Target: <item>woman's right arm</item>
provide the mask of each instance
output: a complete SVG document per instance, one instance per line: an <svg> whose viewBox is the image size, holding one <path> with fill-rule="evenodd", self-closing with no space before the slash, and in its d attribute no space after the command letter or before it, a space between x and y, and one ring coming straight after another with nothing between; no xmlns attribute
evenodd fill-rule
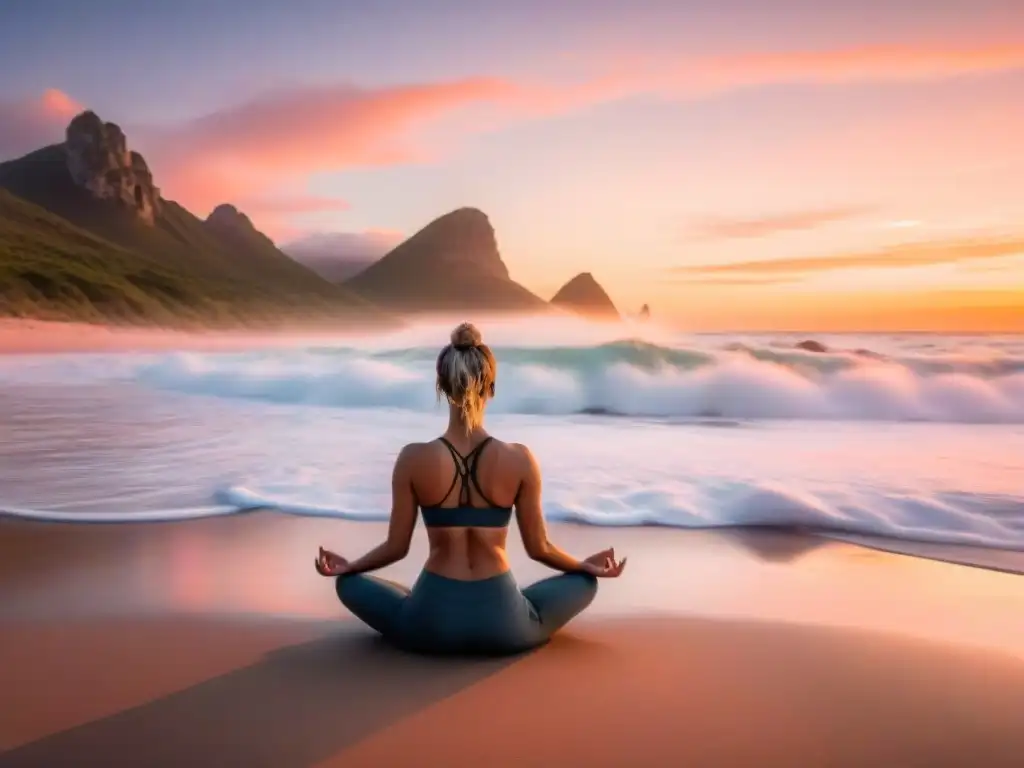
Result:
<svg viewBox="0 0 1024 768"><path fill-rule="evenodd" d="M518 445L524 460L524 473L515 504L517 521L525 550L529 557L554 569L565 572L585 572L589 570L585 564L560 549L549 540L543 516L541 500L542 482L539 464L526 446Z"/></svg>

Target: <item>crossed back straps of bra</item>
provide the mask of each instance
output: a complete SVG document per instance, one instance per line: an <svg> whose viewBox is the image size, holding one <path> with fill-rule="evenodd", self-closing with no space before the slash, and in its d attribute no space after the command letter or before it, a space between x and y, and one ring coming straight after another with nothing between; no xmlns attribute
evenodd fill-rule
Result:
<svg viewBox="0 0 1024 768"><path fill-rule="evenodd" d="M479 484L476 473L480 454L493 438L487 437L464 457L446 438L441 436L440 441L448 450L452 457L455 467L455 474L447 491L439 502L434 505L421 507L425 524L429 527L504 527L508 525L511 517L511 507L501 507L490 500ZM445 502L460 481L459 504L455 507L448 508L439 506ZM471 485L488 506L484 507L476 507L471 504Z"/></svg>

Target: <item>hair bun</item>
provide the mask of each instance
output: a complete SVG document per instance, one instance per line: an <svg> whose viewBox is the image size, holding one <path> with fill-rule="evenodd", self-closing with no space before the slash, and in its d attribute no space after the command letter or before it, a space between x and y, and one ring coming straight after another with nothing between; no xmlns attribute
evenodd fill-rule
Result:
<svg viewBox="0 0 1024 768"><path fill-rule="evenodd" d="M461 349L467 349L480 346L483 342L483 338L481 333L472 323L466 322L461 324L452 331L451 336L451 345L456 348Z"/></svg>

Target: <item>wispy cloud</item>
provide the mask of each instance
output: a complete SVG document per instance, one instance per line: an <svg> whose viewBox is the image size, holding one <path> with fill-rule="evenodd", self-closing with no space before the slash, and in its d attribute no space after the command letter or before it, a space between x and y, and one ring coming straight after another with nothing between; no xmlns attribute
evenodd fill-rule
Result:
<svg viewBox="0 0 1024 768"><path fill-rule="evenodd" d="M0 100L0 161L23 154L46 145L63 140L64 129L72 117L83 108L66 94L56 89L49 89L37 98L5 101Z"/></svg>
<svg viewBox="0 0 1024 768"><path fill-rule="evenodd" d="M131 143L146 155L167 195L202 213L222 202L234 202L281 187L297 186L312 173L420 162L435 157L438 148L427 143L421 130L440 120L464 114L451 138L525 119L537 119L635 95L685 100L736 90L779 84L829 84L912 81L1024 68L1024 44L965 47L909 44L810 51L759 52L731 55L607 58L596 53L588 59L591 71L574 82L526 81L484 77L366 89L349 84L283 89L171 126L133 126L130 115L102 115L125 126ZM50 90L39 99L0 103L0 156L11 156L59 139L68 120L81 107L60 91ZM757 237L771 232L819 226L842 211L820 211L739 222L710 222L720 236ZM299 201L278 208L304 208Z"/></svg>
<svg viewBox="0 0 1024 768"><path fill-rule="evenodd" d="M744 287L778 285L796 282L800 279L800 275L782 275L741 277L706 275L685 276L677 276L671 281L691 285L697 285L731 287Z"/></svg>
<svg viewBox="0 0 1024 768"><path fill-rule="evenodd" d="M337 210L340 203L299 195L286 198L266 191L297 185L311 173L416 162L429 157L431 149L417 143L416 130L467 107L500 103L522 109L523 89L501 79L473 78L461 80L370 89L345 84L327 87L287 89L266 93L256 99L170 126L132 125L130 116L100 115L124 126L131 146L144 154L155 171L159 185L168 195L203 214L220 202L242 202L251 197L256 207L281 213ZM61 92L51 89L38 99L0 102L0 158L12 157L62 139L67 122L83 107Z"/></svg>
<svg viewBox="0 0 1024 768"><path fill-rule="evenodd" d="M336 213L341 213L350 210L350 202L339 198L301 193L279 192L247 195L236 193L223 197L249 216L262 231L273 239L295 235L305 231L306 227L296 227L296 220L308 215ZM234 192L229 186L228 192Z"/></svg>
<svg viewBox="0 0 1024 768"><path fill-rule="evenodd" d="M670 271L676 274L711 275L771 275L816 273L835 270L873 268L902 268L999 258L1024 254L1024 238L1002 238L911 243L870 251L816 257L730 262L726 263L672 267Z"/></svg>
<svg viewBox="0 0 1024 768"><path fill-rule="evenodd" d="M348 201L338 198L323 196L303 194L269 194L237 198L237 207L256 214L279 215L289 215L336 212L345 211L351 209Z"/></svg>
<svg viewBox="0 0 1024 768"><path fill-rule="evenodd" d="M677 58L670 61L632 60L596 63L590 74L573 83L533 82L487 77L369 89L346 85L277 91L144 137L170 175L165 185L189 204L203 208L229 198L235 189L245 189L287 176L298 177L314 172L413 163L432 158L437 148L423 144L418 130L460 112L467 117L454 127L454 138L524 120L540 119L631 96L644 95L686 100L744 88L790 83L835 84L868 81L909 81L1024 68L1024 45L974 48L897 46ZM794 227L803 223L795 218L776 224ZM469 117L466 109L490 107Z"/></svg>
<svg viewBox="0 0 1024 768"><path fill-rule="evenodd" d="M690 97L714 94L736 89L783 84L842 84L872 82L911 82L1024 69L1024 44L961 46L904 44L881 46L865 46L816 50L800 50L668 58L643 55L624 57L610 64L604 63L607 75L588 84L587 89L595 96L614 93L656 92L665 96Z"/></svg>
<svg viewBox="0 0 1024 768"><path fill-rule="evenodd" d="M966 264L963 268L964 270L973 273L984 273L1013 272L1020 276L1024 276L1024 252L1004 258L995 258L977 263Z"/></svg>
<svg viewBox="0 0 1024 768"><path fill-rule="evenodd" d="M868 46L829 50L744 55L718 60L715 68L720 82L732 82L742 86L776 82L811 82L834 83L865 81L908 81L943 78L1024 68L1024 44L1011 44L964 47L942 46L910 45Z"/></svg>
<svg viewBox="0 0 1024 768"><path fill-rule="evenodd" d="M414 130L461 108L510 98L516 88L503 80L469 79L449 82L365 90L348 85L274 92L167 129L141 131L141 140L153 149L155 164L164 169L169 189L195 207L206 208L245 191L294 181L315 172L400 164L422 160L429 152L415 142Z"/></svg>
<svg viewBox="0 0 1024 768"><path fill-rule="evenodd" d="M628 62L598 69L577 83L520 82L499 78L475 78L372 89L345 85L276 91L144 138L170 176L165 183L173 194L202 209L248 189L287 177L298 178L313 172L414 163L433 158L437 148L424 144L418 130L458 113L467 115L454 130L454 140L480 130L497 128L511 121L537 119L634 95L650 94L666 98L689 99L737 89L784 83L832 83L916 80L1024 67L1024 45L974 48L901 46L675 59L670 62ZM773 226L796 228L827 223L808 220L779 218ZM825 211L818 214L851 215L852 211ZM469 117L467 109L490 107ZM766 220L761 230L774 224Z"/></svg>
<svg viewBox="0 0 1024 768"><path fill-rule="evenodd" d="M833 223L857 217L873 209L866 206L851 206L842 208L814 209L747 218L707 217L694 222L689 229L694 238L712 240L758 238L785 232L811 230Z"/></svg>

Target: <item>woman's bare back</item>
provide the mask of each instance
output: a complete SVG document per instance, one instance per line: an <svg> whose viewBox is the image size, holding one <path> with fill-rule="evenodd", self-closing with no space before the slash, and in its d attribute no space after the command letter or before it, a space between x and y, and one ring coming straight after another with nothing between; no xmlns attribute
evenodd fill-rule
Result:
<svg viewBox="0 0 1024 768"><path fill-rule="evenodd" d="M415 445L412 458L411 479L414 495L419 506L446 509L469 506L479 508L512 508L523 478L523 452L521 446L505 443L482 434L470 438L451 434L445 437L461 458L469 456L476 469L468 483L462 478L451 450L440 440ZM507 527L448 526L428 526L427 532L430 551L425 566L426 570L445 577L462 580L480 580L504 573L510 569L506 554Z"/></svg>
<svg viewBox="0 0 1024 768"><path fill-rule="evenodd" d="M611 547L580 561L560 549L548 537L542 509L542 478L538 462L526 446L493 440L482 427L485 404L495 395L496 359L475 326L465 322L452 331L451 340L438 355L436 389L449 403L449 424L445 436L429 443L409 443L399 453L392 472L392 504L386 540L354 561L321 547L314 563L318 574L336 578L336 592L344 605L378 632L409 648L430 651L518 652L541 644L594 600L598 577L619 577L626 560L617 561ZM368 574L407 557L417 520L422 516L427 532L430 551L424 570L411 590ZM505 546L513 508L526 555L562 573L520 590L510 572Z"/></svg>

